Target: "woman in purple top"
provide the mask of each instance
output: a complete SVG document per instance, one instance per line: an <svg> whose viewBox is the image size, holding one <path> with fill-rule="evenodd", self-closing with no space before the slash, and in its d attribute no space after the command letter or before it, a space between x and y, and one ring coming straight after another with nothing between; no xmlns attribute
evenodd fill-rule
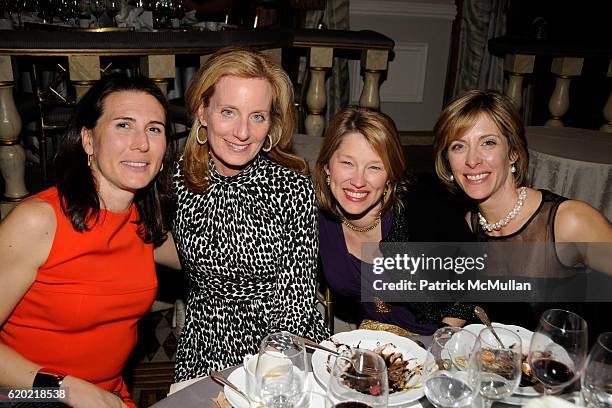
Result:
<svg viewBox="0 0 612 408"><path fill-rule="evenodd" d="M361 267L365 260L374 258L378 245L363 247L363 243L395 242L408 242L467 241L473 239L460 214L439 200L407 191L405 179L405 161L398 134L393 121L382 113L358 107L349 107L338 113L330 123L312 176L320 206L319 219L321 267L329 286L339 295L357 300L361 299ZM430 303L387 303L376 297L372 303L359 302L363 328L382 329L405 335L414 334L432 334L440 325L461 325L472 317L472 309L469 305Z"/></svg>

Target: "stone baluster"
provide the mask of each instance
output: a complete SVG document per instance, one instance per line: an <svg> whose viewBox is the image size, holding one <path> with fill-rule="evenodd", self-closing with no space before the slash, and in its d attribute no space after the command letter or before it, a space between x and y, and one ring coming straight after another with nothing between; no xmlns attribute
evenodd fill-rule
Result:
<svg viewBox="0 0 612 408"><path fill-rule="evenodd" d="M535 59L535 55L513 54L509 54L505 56L504 65L504 70L508 76L508 82L505 94L507 96L513 100L518 110L520 110L522 106L522 88L525 75L533 73Z"/></svg>
<svg viewBox="0 0 612 408"><path fill-rule="evenodd" d="M306 96L306 102L308 110L308 114L305 120L305 130L308 135L318 137L322 136L325 126L325 114L324 109L326 105L326 93L325 82L326 72L333 66L333 48L321 47L312 47L310 50L309 60L310 80L308 90Z"/></svg>
<svg viewBox="0 0 612 408"><path fill-rule="evenodd" d="M85 94L94 82L101 78L100 60L98 56L68 56L69 70L69 77L75 88L77 102Z"/></svg>
<svg viewBox="0 0 612 408"><path fill-rule="evenodd" d="M11 56L0 56L0 169L5 185L4 192L0 206L0 218L4 218L16 204L29 194L25 184L25 153L23 148L20 144L19 136L22 128L22 122L14 101L13 94L14 81Z"/></svg>
<svg viewBox="0 0 612 408"><path fill-rule="evenodd" d="M142 75L148 76L150 78L157 84L165 95L167 95L169 78L175 78L176 74L175 55L148 55L140 58L140 68Z"/></svg>
<svg viewBox="0 0 612 408"><path fill-rule="evenodd" d="M605 132L612 133L612 90L610 95L604 107L603 111L603 115L605 119L606 123L601 126L600 130ZM607 77L612 79L612 60L611 60L608 68Z"/></svg>
<svg viewBox="0 0 612 408"><path fill-rule="evenodd" d="M388 50L365 50L362 55L361 63L361 67L363 71L364 80L364 84L360 98L359 106L378 110L380 107L380 95L379 91L380 85L380 78L382 73L387 70L388 58Z"/></svg>
<svg viewBox="0 0 612 408"><path fill-rule="evenodd" d="M551 72L557 76L555 88L549 102L548 106L551 117L545 124L545 126L564 126L561 118L567 111L569 107L569 89L572 77L580 75L584 59L571 57L554 58L552 63Z"/></svg>

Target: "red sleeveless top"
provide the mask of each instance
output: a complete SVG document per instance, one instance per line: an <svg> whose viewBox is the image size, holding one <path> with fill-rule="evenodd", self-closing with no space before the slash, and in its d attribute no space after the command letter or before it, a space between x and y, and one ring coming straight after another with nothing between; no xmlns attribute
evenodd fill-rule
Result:
<svg viewBox="0 0 612 408"><path fill-rule="evenodd" d="M120 374L137 340L137 321L149 310L157 291L152 244L145 244L137 234L137 225L132 222L139 217L134 204L127 212L117 213L101 210L99 222L89 231L82 233L76 232L61 210L57 188L51 188L32 197L44 200L53 207L57 221L57 228L48 258L38 271L35 281L17 305L0 332L0 340L28 359L45 367L54 368L93 383L106 390L127 396L127 391Z"/></svg>

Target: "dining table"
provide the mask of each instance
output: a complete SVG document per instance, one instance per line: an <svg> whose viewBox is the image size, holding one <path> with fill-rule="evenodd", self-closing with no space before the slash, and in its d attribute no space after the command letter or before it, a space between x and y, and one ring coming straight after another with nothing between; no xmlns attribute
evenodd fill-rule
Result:
<svg viewBox="0 0 612 408"><path fill-rule="evenodd" d="M532 187L539 189L545 189L570 199L575 199L587 202L606 216L608 220L612 220L612 136L608 133L587 129L567 127L537 126L526 127L526 135L530 157L529 172Z"/></svg>
<svg viewBox="0 0 612 408"><path fill-rule="evenodd" d="M204 407L219 408L213 400L217 398L223 387L207 376L177 391L170 394L165 398L150 407L155 408L173 408L177 407L186 408L199 408ZM434 407L424 396L417 401L413 402L401 407L410 408L430 408ZM432 340L432 336L411 336L410 339L421 342L427 348ZM221 372L227 378L234 370L243 369L242 364L225 369ZM492 408L498 408L517 407L517 404L510 404L499 402L495 402ZM308 353L309 361L313 354Z"/></svg>

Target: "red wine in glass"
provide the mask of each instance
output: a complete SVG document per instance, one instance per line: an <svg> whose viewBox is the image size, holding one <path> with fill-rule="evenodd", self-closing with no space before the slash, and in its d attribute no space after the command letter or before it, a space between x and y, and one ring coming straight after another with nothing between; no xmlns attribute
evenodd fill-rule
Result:
<svg viewBox="0 0 612 408"><path fill-rule="evenodd" d="M371 408L371 406L365 403L357 401L345 401L334 405L335 408Z"/></svg>
<svg viewBox="0 0 612 408"><path fill-rule="evenodd" d="M551 387L555 387L562 386L570 382L574 377L575 373L566 365L553 359L547 358L543 358L541 359L537 359L532 362L531 367L536 378L545 384Z"/></svg>

